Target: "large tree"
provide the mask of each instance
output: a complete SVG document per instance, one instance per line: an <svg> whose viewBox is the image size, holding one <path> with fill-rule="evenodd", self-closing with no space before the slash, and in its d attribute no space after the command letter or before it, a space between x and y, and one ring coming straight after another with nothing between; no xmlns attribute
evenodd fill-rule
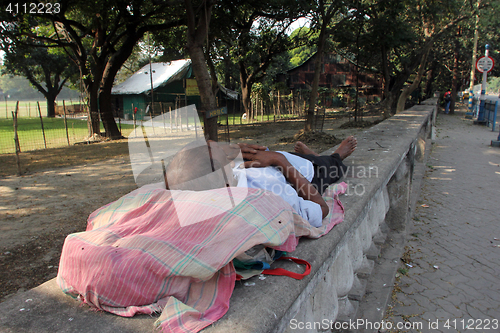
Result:
<svg viewBox="0 0 500 333"><path fill-rule="evenodd" d="M339 16L342 14L342 10L346 8L343 0L328 1L318 0L316 8L314 10L313 15L314 21L313 28L320 32L317 41L317 51L314 64L314 74L311 91L309 105L307 112L304 130L307 131L311 131L314 119L314 112L318 95L319 83L324 52L328 37L331 32L331 24L335 16Z"/></svg>
<svg viewBox="0 0 500 333"><path fill-rule="evenodd" d="M121 136L114 120L111 104L111 90L117 73L133 51L134 47L146 32L165 30L180 26L185 23L183 5L178 2L123 0L102 0L98 1L76 0L60 0L58 12L38 14L20 14L12 16L5 32L11 38L19 38L27 40L27 44L44 42L50 47L62 47L78 65L80 73L88 98L90 128L92 133L100 133L99 118L98 110L108 137L117 138ZM39 26L47 27L40 31Z"/></svg>
<svg viewBox="0 0 500 333"><path fill-rule="evenodd" d="M277 56L293 48L295 41L287 35L290 24L299 17L306 15L311 7L307 1L293 1L277 0L269 2L237 0L225 1L223 5L215 7L214 28L215 37L221 39L227 45L231 59L238 66L240 86L242 97L242 103L245 110L248 114L251 106L251 100L252 86L256 83L262 81L268 73L269 68L276 65Z"/></svg>
<svg viewBox="0 0 500 333"><path fill-rule="evenodd" d="M413 34L415 39L402 53L398 47L388 51L395 57L395 63L391 66L388 65L391 54L386 53L382 60L384 68L392 67L391 79L392 86L389 89L386 99L386 107L397 112L404 110L405 104L408 97L419 85L427 70L427 60L430 52L436 42L452 29L456 29L457 25L462 21L471 18L471 8L466 7L460 2L449 0L438 3L430 1L418 1L412 6L406 7L405 14L405 26L412 28Z"/></svg>
<svg viewBox="0 0 500 333"><path fill-rule="evenodd" d="M47 117L55 117L55 101L62 89L70 78L76 79L78 70L74 63L69 59L67 55L58 50L51 50L41 45L39 47L31 48L21 45L2 43L2 48L5 52L3 74L7 74L23 76L28 79L32 86L44 95L47 101Z"/></svg>
<svg viewBox="0 0 500 333"><path fill-rule="evenodd" d="M350 43L342 43L343 53L362 56L366 62L356 58L356 63L363 62L381 74L384 79L383 104L387 116L394 112L403 110L407 100L411 93L420 86L421 80L426 77L432 80L436 73L428 73L428 70L437 68L442 60L432 55L436 43L448 36L450 32L456 31L458 24L472 17L475 8L471 8L469 2L460 2L452 0L447 0L438 2L423 0L359 0L353 2L350 12L356 11L362 13L363 27L359 36L353 34ZM356 41L358 37L361 42L359 52L355 51ZM342 28L334 35L345 37ZM433 60L429 65L428 58Z"/></svg>
<svg viewBox="0 0 500 333"><path fill-rule="evenodd" d="M214 1L208 0L201 0L198 4L191 0L185 0L187 20L187 41L186 48L191 58L193 70L200 93L201 105L201 112L206 115L207 111L213 110L217 107L215 95L215 89L216 83L214 75L210 77L205 57L204 46L210 23L211 14ZM204 130L206 138L211 140L218 141L217 122L217 117L208 118L204 116Z"/></svg>

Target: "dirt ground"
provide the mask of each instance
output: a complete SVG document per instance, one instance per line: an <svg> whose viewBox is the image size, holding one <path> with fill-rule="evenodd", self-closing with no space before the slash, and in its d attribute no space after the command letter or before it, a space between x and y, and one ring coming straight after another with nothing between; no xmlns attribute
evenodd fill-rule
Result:
<svg viewBox="0 0 500 333"><path fill-rule="evenodd" d="M21 154L22 177L16 176L17 168L14 155L0 155L0 249L0 301L4 300L15 293L29 289L53 278L57 275L60 254L64 240L68 234L85 230L87 218L92 211L118 198L136 188L129 158L127 140L108 142L31 152ZM293 151L292 137L303 127L303 120L290 120L231 127L231 142L241 142L256 143L267 146L272 150ZM334 139L343 139L350 135L355 135L366 128L338 128L349 119L332 117L325 120L324 133L300 138L316 151L320 152L330 148L336 144ZM379 120L379 116L363 118L369 121Z"/></svg>

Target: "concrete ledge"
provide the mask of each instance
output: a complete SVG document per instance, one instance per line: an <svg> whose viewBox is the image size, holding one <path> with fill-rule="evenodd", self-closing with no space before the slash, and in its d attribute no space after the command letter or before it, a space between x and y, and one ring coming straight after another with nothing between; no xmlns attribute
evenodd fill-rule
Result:
<svg viewBox="0 0 500 333"><path fill-rule="evenodd" d="M317 240L302 239L293 256L309 261L312 266L311 274L300 281L285 277L268 276L263 280L253 278L254 285L247 286L242 282L237 282L227 315L203 332L312 332L328 330L322 324L359 317L359 309L363 308L365 290L373 287L366 280L374 270L376 259L392 248L386 244L403 242L406 223L411 213L411 194L414 181L415 165L424 161L426 143L431 135L437 109L437 97L397 115L361 133L358 137L358 148L347 161L349 169L344 181L349 185L348 192L341 199L346 208L345 221L337 226L327 235ZM101 312L96 312L63 294L58 287L54 279L34 289L14 296L0 304L0 332L153 332L155 318L143 315L132 318L124 318ZM319 323L316 328L295 330L298 324ZM383 303L371 307L379 309L375 315L370 314L373 321L383 313ZM278 262L288 269L299 269L292 263ZM390 253L396 259L397 253ZM333 152L333 148L324 153Z"/></svg>

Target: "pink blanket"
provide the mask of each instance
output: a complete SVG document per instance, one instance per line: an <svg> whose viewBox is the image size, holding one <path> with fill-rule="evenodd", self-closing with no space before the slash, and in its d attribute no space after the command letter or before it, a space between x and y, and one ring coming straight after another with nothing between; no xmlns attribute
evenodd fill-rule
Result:
<svg viewBox="0 0 500 333"><path fill-rule="evenodd" d="M344 212L337 195L346 191L345 182L331 187L324 196L330 208L330 214L324 219L322 228L314 228L293 211L291 207L278 196L262 190L235 188L230 189L237 205L229 210L225 204L219 204L227 193L225 189L197 192L177 192L143 187L95 211L89 216L87 231L68 235L62 250L57 281L64 292L96 308L126 317L139 313L162 313L156 323L166 332L197 332L220 318L227 312L236 276L231 260L255 245L261 244L288 252L295 250L299 236L320 237L328 232L336 224L343 220ZM195 222L186 224L186 219Z"/></svg>

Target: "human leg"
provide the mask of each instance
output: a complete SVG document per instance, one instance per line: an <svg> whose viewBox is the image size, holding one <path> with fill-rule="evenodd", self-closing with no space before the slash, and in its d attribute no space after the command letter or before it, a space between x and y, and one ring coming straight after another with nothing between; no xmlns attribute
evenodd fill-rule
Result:
<svg viewBox="0 0 500 333"><path fill-rule="evenodd" d="M355 150L357 143L356 139L351 136L342 141L342 142L333 154L321 156L313 151L301 142L296 145L294 154L310 161L313 163L314 171L314 176L311 182L318 190L322 194L328 186L340 180L347 170L347 167L341 162Z"/></svg>
<svg viewBox="0 0 500 333"><path fill-rule="evenodd" d="M348 138L344 139L336 150L333 154L338 154L342 160L349 156L355 149L357 145L357 139L353 136L349 136ZM308 155L321 156L315 152L306 145L300 141L297 141L294 147L294 152L300 154Z"/></svg>
<svg viewBox="0 0 500 333"><path fill-rule="evenodd" d="M339 154L340 158L343 160L355 151L357 145L357 141L355 137L353 136L349 136L349 137L343 140L339 146L335 151L334 154L336 153Z"/></svg>
<svg viewBox="0 0 500 333"><path fill-rule="evenodd" d="M294 152L297 153L301 154L310 155L321 156L315 152L308 147L303 143L301 141L297 141L294 147Z"/></svg>
<svg viewBox="0 0 500 333"><path fill-rule="evenodd" d="M449 113L449 109L451 102L452 101L447 101L445 105L445 113L447 114Z"/></svg>

